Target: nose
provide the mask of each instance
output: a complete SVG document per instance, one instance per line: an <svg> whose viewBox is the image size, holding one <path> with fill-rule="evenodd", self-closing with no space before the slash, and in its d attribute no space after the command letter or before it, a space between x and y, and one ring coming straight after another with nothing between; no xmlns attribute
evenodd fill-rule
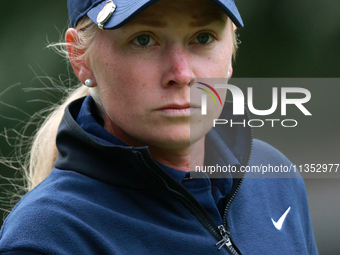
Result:
<svg viewBox="0 0 340 255"><path fill-rule="evenodd" d="M164 66L162 79L162 83L164 87L175 86L179 87L190 86L193 81L195 77L192 67L193 64L190 58L189 52L182 46L177 45L169 46L164 55L164 59L163 60Z"/></svg>

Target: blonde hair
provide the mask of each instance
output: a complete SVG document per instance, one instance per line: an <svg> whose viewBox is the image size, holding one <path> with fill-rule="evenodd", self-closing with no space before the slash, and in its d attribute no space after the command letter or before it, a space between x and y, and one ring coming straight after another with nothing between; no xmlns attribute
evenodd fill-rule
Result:
<svg viewBox="0 0 340 255"><path fill-rule="evenodd" d="M56 145L56 139L58 128L64 113L65 109L69 103L77 99L90 94L93 95L94 99L101 109L100 101L101 102L99 94L96 89L91 89L80 84L74 89L67 92L61 104L50 108L50 113L43 122L37 132L33 137L30 152L22 166L24 171L25 185L25 191L28 192L36 186L46 178L54 167L54 163L57 157L58 153ZM88 17L83 17L78 23L76 29L78 32L79 36L73 46L73 47L77 47L75 52L83 52L75 57L80 58L86 58L93 47L95 47L95 41L94 39L99 29ZM66 47L70 44L65 42L61 42L48 46L55 49L60 54L69 60L69 56ZM235 58L236 51L238 47L238 42L236 33L233 33L233 57ZM229 21L233 30L233 23Z"/></svg>
<svg viewBox="0 0 340 255"><path fill-rule="evenodd" d="M69 103L79 98L86 96L90 94L90 88L86 87L80 84L74 89L66 92L66 94L60 105L55 106L50 109L50 113L46 118L34 136L30 152L24 165L25 190L30 191L47 177L53 168L58 152L56 145L56 139L58 128L64 114L65 109ZM77 47L76 52L82 51L83 53L76 56L78 58L85 58L94 46L94 39L98 30L97 26L88 18L86 17L79 21L76 28L79 34L79 38L74 38L78 41L72 46ZM54 49L65 58L69 60L69 56L66 47L70 44L65 42L61 42L47 46Z"/></svg>

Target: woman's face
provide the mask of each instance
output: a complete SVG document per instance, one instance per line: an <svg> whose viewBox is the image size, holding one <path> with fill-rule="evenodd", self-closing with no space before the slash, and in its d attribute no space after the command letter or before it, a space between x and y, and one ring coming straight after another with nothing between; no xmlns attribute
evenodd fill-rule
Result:
<svg viewBox="0 0 340 255"><path fill-rule="evenodd" d="M218 118L221 108L208 107L208 117L201 115L201 90L196 89L195 78L226 78L228 71L232 71L231 67L232 51L232 28L225 13L209 0L162 0L148 8L130 22L119 29L113 30L100 31L96 40L96 47L87 60L88 66L97 86L105 111L105 129L128 144L135 146L147 145L167 149L179 149L199 140L211 129L213 123L212 119ZM223 103L225 99L225 93L220 93ZM214 113L209 114L209 109L214 109ZM189 93L192 89L196 93Z"/></svg>

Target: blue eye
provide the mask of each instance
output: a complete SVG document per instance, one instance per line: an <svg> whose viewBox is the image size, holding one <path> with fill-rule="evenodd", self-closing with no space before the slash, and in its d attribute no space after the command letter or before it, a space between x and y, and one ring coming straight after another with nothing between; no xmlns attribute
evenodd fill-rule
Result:
<svg viewBox="0 0 340 255"><path fill-rule="evenodd" d="M206 44L212 41L212 39L213 39L211 35L207 33L201 33L203 34L199 34L196 38L195 41L196 41L201 44Z"/></svg>
<svg viewBox="0 0 340 255"><path fill-rule="evenodd" d="M141 35L137 37L137 38L133 40L133 44L134 43L140 46L150 46L154 44L155 42L155 41L151 36L144 34L145 35Z"/></svg>

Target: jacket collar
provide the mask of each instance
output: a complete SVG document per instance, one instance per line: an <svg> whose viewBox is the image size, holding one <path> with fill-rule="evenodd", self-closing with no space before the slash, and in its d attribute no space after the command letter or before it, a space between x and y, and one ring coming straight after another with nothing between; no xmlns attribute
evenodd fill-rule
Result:
<svg viewBox="0 0 340 255"><path fill-rule="evenodd" d="M107 183L115 185L137 189L151 188L151 186L157 186L157 182L155 178L159 181L159 177L155 176L155 171L165 178L167 178L166 174L152 158L147 147L135 147L120 145L114 145L106 141L100 139L96 139L94 135L89 134L78 124L76 120L85 98L81 98L71 103L66 109L57 134L57 145L59 152L55 165L56 168L75 171ZM225 125L219 125L207 134L206 139L206 153L211 152L213 147L214 152L221 156L222 163L235 164L239 162L243 165L247 164L250 155L251 143L251 131L248 126L236 125L232 127ZM235 118L232 114L232 104L227 102L223 110L220 118L230 120L241 122L245 119L248 120L248 116L238 116ZM225 153L230 149L232 153ZM235 157L230 158L230 155L235 155Z"/></svg>

